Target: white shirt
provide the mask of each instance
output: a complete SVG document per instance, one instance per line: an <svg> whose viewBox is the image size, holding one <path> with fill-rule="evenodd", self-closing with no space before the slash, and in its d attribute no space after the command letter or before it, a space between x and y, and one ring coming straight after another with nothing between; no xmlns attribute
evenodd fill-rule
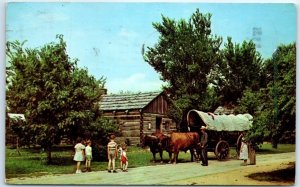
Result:
<svg viewBox="0 0 300 187"><path fill-rule="evenodd" d="M87 146L86 146L85 150L85 154L88 155L92 155L92 149L89 145Z"/></svg>

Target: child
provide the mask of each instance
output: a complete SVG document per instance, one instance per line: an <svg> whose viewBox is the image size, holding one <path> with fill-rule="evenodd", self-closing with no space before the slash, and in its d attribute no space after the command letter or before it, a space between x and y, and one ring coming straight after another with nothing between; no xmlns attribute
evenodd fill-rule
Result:
<svg viewBox="0 0 300 187"><path fill-rule="evenodd" d="M123 170L122 162L121 158L122 154L122 148L119 144L118 146L118 158L120 161L120 169Z"/></svg>
<svg viewBox="0 0 300 187"><path fill-rule="evenodd" d="M240 159L245 161L243 162L245 163L240 164L243 166L247 166L248 152L248 146L244 137L243 136L240 150Z"/></svg>
<svg viewBox="0 0 300 187"><path fill-rule="evenodd" d="M91 167L92 154L91 141L89 140L85 143L87 143L87 145L85 149L86 159L86 164L85 162L86 170L86 171L90 172L91 170L90 166Z"/></svg>
<svg viewBox="0 0 300 187"><path fill-rule="evenodd" d="M128 159L126 154L126 150L127 150L126 146L123 146L122 151L121 160L122 164L122 168L123 172L127 172L128 163Z"/></svg>
<svg viewBox="0 0 300 187"><path fill-rule="evenodd" d="M82 140L79 136L76 141L78 143L74 146L75 150L75 154L73 160L76 161L77 161L76 174L82 173L80 167L81 162L84 161L84 155L83 151L85 148L86 147L82 144Z"/></svg>
<svg viewBox="0 0 300 187"><path fill-rule="evenodd" d="M115 168L115 161L117 154L117 143L113 140L115 139L115 135L111 135L110 137L110 141L107 146L107 153L109 162L108 163L108 172L111 172L111 167L112 165L113 173L117 173L116 169Z"/></svg>

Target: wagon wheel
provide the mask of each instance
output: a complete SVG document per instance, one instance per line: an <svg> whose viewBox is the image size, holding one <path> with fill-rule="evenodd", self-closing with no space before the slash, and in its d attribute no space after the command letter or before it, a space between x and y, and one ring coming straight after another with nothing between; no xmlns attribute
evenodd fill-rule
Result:
<svg viewBox="0 0 300 187"><path fill-rule="evenodd" d="M218 142L215 149L215 155L217 156L218 160L223 160L228 158L230 149L229 146L229 144L225 141L222 140Z"/></svg>
<svg viewBox="0 0 300 187"><path fill-rule="evenodd" d="M242 140L243 134L240 134L237 140L236 145L237 158L239 158L241 144Z"/></svg>

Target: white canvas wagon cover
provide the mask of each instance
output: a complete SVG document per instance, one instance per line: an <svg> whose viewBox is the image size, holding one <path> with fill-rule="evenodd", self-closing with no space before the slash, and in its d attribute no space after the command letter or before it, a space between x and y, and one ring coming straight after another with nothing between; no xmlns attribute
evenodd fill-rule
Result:
<svg viewBox="0 0 300 187"><path fill-rule="evenodd" d="M253 117L249 114L244 114L232 115L234 114L226 115L218 115L211 113L207 113L200 111L194 110L190 110L187 115L187 121L189 126L197 127L202 125L206 126L207 131L208 130L217 131L246 131L250 129L252 125L253 121Z"/></svg>

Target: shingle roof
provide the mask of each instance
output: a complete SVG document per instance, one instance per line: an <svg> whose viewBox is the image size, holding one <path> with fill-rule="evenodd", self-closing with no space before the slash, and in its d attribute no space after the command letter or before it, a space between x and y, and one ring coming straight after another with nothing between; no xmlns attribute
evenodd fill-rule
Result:
<svg viewBox="0 0 300 187"><path fill-rule="evenodd" d="M153 100L163 92L151 92L147 93L130 94L122 95L104 95L100 103L100 110L119 110L138 109L142 109L145 107Z"/></svg>

